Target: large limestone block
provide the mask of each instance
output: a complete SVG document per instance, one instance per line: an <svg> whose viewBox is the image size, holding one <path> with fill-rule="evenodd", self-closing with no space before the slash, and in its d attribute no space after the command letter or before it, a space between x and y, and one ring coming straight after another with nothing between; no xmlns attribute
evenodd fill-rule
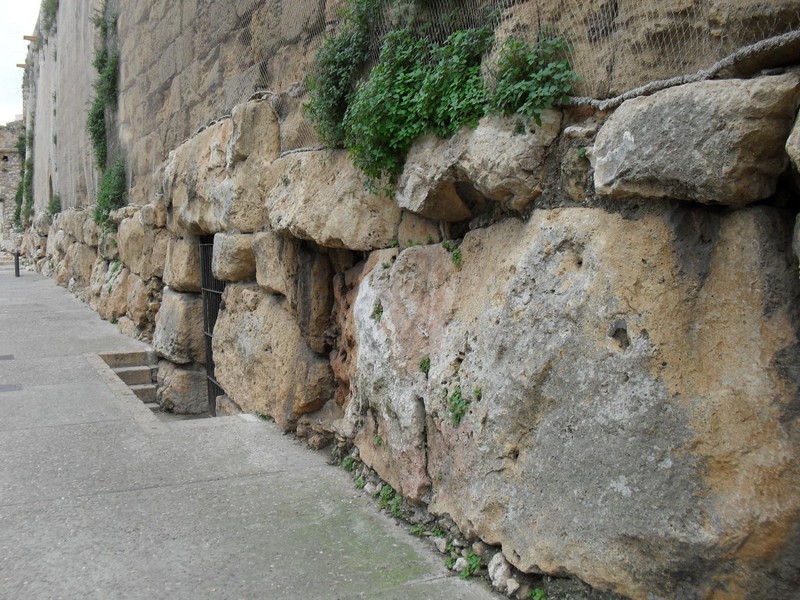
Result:
<svg viewBox="0 0 800 600"><path fill-rule="evenodd" d="M158 279L143 280L135 274L130 274L128 284L127 315L135 327L146 337L151 337L155 323L155 316L160 308L161 284Z"/></svg>
<svg viewBox="0 0 800 600"><path fill-rule="evenodd" d="M141 328L146 323L149 304L149 295L147 287L143 281L136 274L130 274L128 285L129 288L127 302L127 315L136 326Z"/></svg>
<svg viewBox="0 0 800 600"><path fill-rule="evenodd" d="M48 241L46 247L48 255L56 255L60 253L62 254L66 252L67 248L76 241L76 238L72 237L63 229L58 229L55 233L48 236Z"/></svg>
<svg viewBox="0 0 800 600"><path fill-rule="evenodd" d="M105 280L102 286L97 311L103 319L110 320L118 319L126 314L127 310L127 301L129 293L128 279L130 274L130 270L117 260L109 264L105 274Z"/></svg>
<svg viewBox="0 0 800 600"><path fill-rule="evenodd" d="M272 231L255 233L253 244L253 248L256 264L256 278L259 285L269 292L291 298L294 286L295 267L299 250L300 241L289 235L280 235Z"/></svg>
<svg viewBox="0 0 800 600"><path fill-rule="evenodd" d="M148 275L158 278L163 278L164 271L170 237L171 237L166 229L153 229L154 238L153 245L149 254L147 268L143 269L142 276L149 279Z"/></svg>
<svg viewBox="0 0 800 600"><path fill-rule="evenodd" d="M253 243L256 265L256 277L258 284L270 293L282 295L287 298L289 307L297 321L303 336L314 351L320 353L326 352L328 348L326 332L330 324L333 305L333 270L330 259L325 255L308 248L305 243L290 236L280 235L271 231L256 233Z"/></svg>
<svg viewBox="0 0 800 600"><path fill-rule="evenodd" d="M93 268L90 281L90 290L93 296L99 297L101 293L104 284L107 271L108 271L109 263L101 257L98 258ZM92 307L96 310L96 304Z"/></svg>
<svg viewBox="0 0 800 600"><path fill-rule="evenodd" d="M117 240L120 259L129 267L131 271L139 275L145 280L149 279L154 276L162 276L168 249L169 234L163 229L155 229L144 224L141 211L137 211L134 215L121 221L118 231Z"/></svg>
<svg viewBox="0 0 800 600"><path fill-rule="evenodd" d="M49 232L49 228L51 224L51 216L45 212L40 212L34 216L31 228L36 232L39 237L46 237Z"/></svg>
<svg viewBox="0 0 800 600"><path fill-rule="evenodd" d="M214 238L212 261L212 272L215 277L223 281L234 282L255 279L256 273L255 256L253 250L253 235L237 233L217 233Z"/></svg>
<svg viewBox="0 0 800 600"><path fill-rule="evenodd" d="M164 175L165 199L167 207L167 227L176 236L196 235L224 231L254 232L262 227L266 217L263 205L263 195L258 184L263 168L252 168L246 173L240 174L235 180L229 177L227 158L234 123L229 117L210 126L184 143L171 153Z"/></svg>
<svg viewBox="0 0 800 600"><path fill-rule="evenodd" d="M401 216L400 208L389 198L371 193L365 189L363 179L344 151L320 151L290 155L274 161L269 170L273 181L267 185L266 205L272 229L277 233L288 233L298 238L312 241L324 247L365 251L389 246L396 238Z"/></svg>
<svg viewBox="0 0 800 600"><path fill-rule="evenodd" d="M117 260L119 254L118 249L117 237L116 232L110 229L106 229L99 232L98 247L98 251L101 257L109 261Z"/></svg>
<svg viewBox="0 0 800 600"><path fill-rule="evenodd" d="M178 364L199 363L205 363L205 349L203 311L202 301L200 295L177 292L165 287L160 309L156 317L156 322L153 340L153 347L160 356Z"/></svg>
<svg viewBox="0 0 800 600"><path fill-rule="evenodd" d="M153 228L162 228L166 227L167 221L167 213L166 204L163 195L157 197L149 203L141 207L142 220L144 225Z"/></svg>
<svg viewBox="0 0 800 600"><path fill-rule="evenodd" d="M486 211L489 201L520 212L542 193L545 153L560 132L561 112L547 109L542 114L542 125L492 116L483 118L476 129L464 128L451 138L444 140L432 135L422 137L410 149L404 170L398 183L396 199L399 206L433 219L448 221L464 221Z"/></svg>
<svg viewBox="0 0 800 600"><path fill-rule="evenodd" d="M159 361L157 379L158 383L157 400L162 410L179 414L201 414L208 411L208 401L205 369L197 366L181 367L165 360Z"/></svg>
<svg viewBox="0 0 800 600"><path fill-rule="evenodd" d="M594 586L633 598L710 597L723 588L729 598L794 598L800 564L800 419L799 409L800 287L791 250L791 216L768 206L718 214L696 206L653 210L634 219L596 209L537 210L526 224L511 220L466 235L460 270L441 246L416 247L403 251L389 269L378 263L361 282L353 308L357 358L345 420L362 431L355 439L363 458L398 490L429 503L433 514L449 514L466 534L501 546L507 559L523 571L574 575Z"/></svg>
<svg viewBox="0 0 800 600"><path fill-rule="evenodd" d="M92 213L88 212L87 218L85 220L83 226L83 235L84 243L97 249L99 242L99 230L98 226L95 222Z"/></svg>
<svg viewBox="0 0 800 600"><path fill-rule="evenodd" d="M61 258L58 254L62 251L57 247L56 240L60 232L62 236L64 235L62 230L57 229L54 225L51 225L48 233L46 246L45 249L46 255L57 260Z"/></svg>
<svg viewBox="0 0 800 600"><path fill-rule="evenodd" d="M313 352L303 338L296 322L280 297L267 293L255 286L232 284L226 288L223 308L214 329L213 345L216 377L229 397L246 412L270 414L283 430L293 430L300 416L317 410L333 397L334 389L332 373L328 361Z"/></svg>
<svg viewBox="0 0 800 600"><path fill-rule="evenodd" d="M649 96L626 101L606 122L598 133L594 153L596 159L594 181L597 193L615 198L639 197L648 198L668 198L741 207L771 196L775 192L778 176L786 169L787 159L784 147L792 125L800 96L800 79L796 73L748 80L722 80L689 84L661 91Z"/></svg>
<svg viewBox="0 0 800 600"><path fill-rule="evenodd" d="M74 209L69 209L61 213L61 218L58 225L69 235L76 240L82 243L84 242L84 224L87 217L91 215L91 211L78 210Z"/></svg>
<svg viewBox="0 0 800 600"><path fill-rule="evenodd" d="M93 268L97 258L97 254L95 250L89 246L79 242L75 242L68 248L65 260L71 275L74 279L80 282L82 286L88 286L91 282Z"/></svg>
<svg viewBox="0 0 800 600"><path fill-rule="evenodd" d="M236 105L232 113L233 129L230 142L228 159L230 163L237 163L253 157L257 157L269 162L278 158L281 151L281 133L280 124L273 108L268 100L256 100Z"/></svg>
<svg viewBox="0 0 800 600"><path fill-rule="evenodd" d="M164 284L176 291L200 293L201 289L201 272L199 242L198 238L191 236L184 238L170 237L168 242L166 262L164 270Z"/></svg>

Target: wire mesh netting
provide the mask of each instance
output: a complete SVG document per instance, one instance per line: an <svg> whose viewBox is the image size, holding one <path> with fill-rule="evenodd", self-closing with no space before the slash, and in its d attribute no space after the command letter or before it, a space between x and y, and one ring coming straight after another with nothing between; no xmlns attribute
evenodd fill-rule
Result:
<svg viewBox="0 0 800 600"><path fill-rule="evenodd" d="M383 35L394 28L406 27L435 43L442 43L453 31L489 25L495 28L495 46L485 61L491 74L491 61L503 41L513 38L534 42L545 36L563 36L569 43L568 58L579 79L573 94L600 100L618 96L654 81L695 73L746 46L800 29L800 0L772 0L765 2L746 0L420 0L374 2L376 9L370 17L371 38L368 65L377 63ZM289 152L322 145L301 109L307 100L305 77L313 69L315 52L326 36L335 34L341 23L341 7L349 0L243 0L235 3L242 28L225 42L227 52L234 57L224 94L207 118L229 113L232 107L258 93L273 106L282 124L282 151Z"/></svg>

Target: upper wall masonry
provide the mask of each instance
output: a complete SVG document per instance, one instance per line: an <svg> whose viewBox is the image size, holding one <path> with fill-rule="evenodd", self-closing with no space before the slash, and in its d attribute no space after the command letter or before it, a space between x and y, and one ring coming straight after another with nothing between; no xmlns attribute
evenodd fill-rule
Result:
<svg viewBox="0 0 800 600"><path fill-rule="evenodd" d="M280 120L281 152L321 146L303 111L306 99L305 77L313 63L314 53L326 32L336 29L343 0L304 0L300 2L248 0L189 0L178 4L169 0L150 0L146 2L108 2L104 16L115 23L120 56L118 108L110 128L125 159L131 204L146 204L161 190L162 170L169 153L204 125L225 115L256 92L264 91ZM535 41L541 30L559 32L570 42L570 62L580 76L575 93L597 99L613 96L658 79L690 74L711 64L742 46L795 29L800 25L800 1L778 0L769 3L723 0L699 4L682 0L609 0L592 4L574 0L492 0L487 3L499 16L497 44L511 36ZM92 20L101 6L100 0L78 0L60 5L52 31L33 47L27 63L26 122L35 128L35 205L41 211L56 193L64 206L88 206L96 196L99 180L86 133L86 111L92 99L95 73L90 64L101 41ZM448 13L468 27L486 23L492 12L481 11L482 4L445 1L436 4L442 15L409 0L407 10L425 12L424 18L442 19ZM405 14L398 8L382 12L377 27L383 32ZM766 65L757 61L749 66L750 74ZM379 46L375 41L371 58L376 59ZM774 55L772 63L782 61L780 52Z"/></svg>

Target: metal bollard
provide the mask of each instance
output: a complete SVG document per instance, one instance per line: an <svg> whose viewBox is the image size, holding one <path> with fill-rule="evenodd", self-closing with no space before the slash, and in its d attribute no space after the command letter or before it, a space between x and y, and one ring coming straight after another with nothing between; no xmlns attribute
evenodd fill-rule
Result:
<svg viewBox="0 0 800 600"><path fill-rule="evenodd" d="M16 277L20 277L20 267L19 258L20 256L18 251L17 250L14 254L15 278Z"/></svg>

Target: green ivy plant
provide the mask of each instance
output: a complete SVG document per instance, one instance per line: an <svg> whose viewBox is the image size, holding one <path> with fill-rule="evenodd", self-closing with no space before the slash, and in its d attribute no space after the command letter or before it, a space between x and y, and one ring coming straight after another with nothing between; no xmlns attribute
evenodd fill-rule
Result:
<svg viewBox="0 0 800 600"><path fill-rule="evenodd" d="M47 211L48 209L48 214L52 217L58 214L62 211L62 205L60 197L57 193L51 199L48 204Z"/></svg>
<svg viewBox="0 0 800 600"><path fill-rule="evenodd" d="M52 31L56 23L58 7L59 7L59 0L43 0L40 9L42 16L42 32L46 38Z"/></svg>
<svg viewBox="0 0 800 600"><path fill-rule="evenodd" d="M395 30L385 36L378 65L371 72L369 78L358 87L344 116L345 145L350 152L353 162L373 183L385 180L392 185L402 171L407 152L413 142L424 130L424 124L419 117L417 95L425 79L424 61L428 53L428 45L425 40L417 39L409 30Z"/></svg>
<svg viewBox="0 0 800 600"><path fill-rule="evenodd" d="M306 114L312 122L321 138L328 145L341 147L344 141L344 129L342 123L346 111L355 88L356 81L369 56L371 21L379 8L380 0L351 0L342 9L340 17L342 23L337 34L326 38L316 55L314 66L306 80L310 100L305 107Z"/></svg>
<svg viewBox="0 0 800 600"><path fill-rule="evenodd" d="M22 223L21 216L23 202L24 188L24 184L23 179L20 179L16 190L15 197L15 202L13 216L13 222L17 227L21 227Z"/></svg>
<svg viewBox="0 0 800 600"><path fill-rule="evenodd" d="M541 124L541 111L567 102L577 77L566 58L568 47L567 39L562 36L556 36L542 39L535 44L515 39L507 40L502 46L497 63L497 80L491 98L491 110L503 114L519 113L534 119L537 124Z"/></svg>
<svg viewBox="0 0 800 600"><path fill-rule="evenodd" d="M94 211L94 220L99 225L106 225L111 211L125 206L126 181L124 160L120 157L104 173L100 183L96 205Z"/></svg>
<svg viewBox="0 0 800 600"><path fill-rule="evenodd" d="M28 158L24 165L23 190L23 202L21 212L21 224L25 225L29 224L33 216L34 212L33 181L34 171L33 158Z"/></svg>
<svg viewBox="0 0 800 600"><path fill-rule="evenodd" d="M97 166L104 172L108 159L106 122L107 111L117 109L118 91L117 84L119 64L119 54L108 50L108 39L109 33L115 26L115 21L104 19L105 8L95 14L93 22L99 33L103 43L96 53L93 61L93 65L98 75L94 83L95 95L88 112L87 121L87 127Z"/></svg>
<svg viewBox="0 0 800 600"><path fill-rule="evenodd" d="M355 165L367 176L367 187L390 195L404 167L407 153L415 139L428 132L447 138L464 126L474 127L488 111L504 114L521 113L541 123L541 111L565 102L577 78L566 59L568 44L565 37L541 31L542 39L534 45L514 39L504 42L496 66L496 83L491 87L482 75L481 62L494 43L497 15L484 21L488 26L452 31L446 39L424 35L426 24L415 22L417 11L408 9L407 3L393 2L395 29L383 35L378 63L364 80L358 81L370 56L378 15L387 8L387 0L346 0L339 32L324 41L316 56L314 69L307 80L310 100L304 109L320 136L328 145L347 148ZM452 257L461 262L459 252Z"/></svg>
<svg viewBox="0 0 800 600"><path fill-rule="evenodd" d="M457 428L466 414L470 404L468 400L464 398L460 387L457 387L450 396L448 400L448 407L452 424Z"/></svg>
<svg viewBox="0 0 800 600"><path fill-rule="evenodd" d="M481 563L480 556L473 552L469 552L466 558L467 560L467 566L461 570L460 574L460 578L463 580L467 579L479 571Z"/></svg>
<svg viewBox="0 0 800 600"><path fill-rule="evenodd" d="M450 35L442 46L434 46L426 39L418 38L411 30L400 29L389 32L385 37L378 64L371 72L368 79L358 87L345 114L343 125L346 146L355 164L368 178L373 189L379 181L388 194L403 169L408 151L416 138L425 133L431 132L446 138L463 126L474 126L485 112L487 100L487 89L480 72L481 57L491 47L494 37L490 28L460 30Z"/></svg>
<svg viewBox="0 0 800 600"><path fill-rule="evenodd" d="M487 98L487 87L480 70L482 56L489 50L494 40L493 30L484 27L457 31L450 35L441 47L433 48L431 52L433 68L427 72L422 85L416 97L419 115L426 123L427 129L444 139L454 134L463 126L474 127L485 113Z"/></svg>

